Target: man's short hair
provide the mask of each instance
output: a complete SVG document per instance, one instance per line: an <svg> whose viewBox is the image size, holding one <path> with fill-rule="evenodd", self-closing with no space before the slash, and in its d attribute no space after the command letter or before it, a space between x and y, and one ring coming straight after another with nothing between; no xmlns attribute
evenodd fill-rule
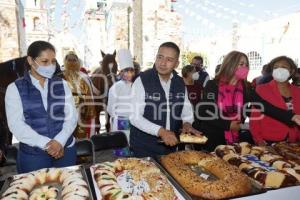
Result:
<svg viewBox="0 0 300 200"><path fill-rule="evenodd" d="M162 43L159 47L159 48L164 47L166 47L171 48L175 50L179 58L180 54L180 50L178 46L178 45L173 42L164 42L166 43Z"/></svg>
<svg viewBox="0 0 300 200"><path fill-rule="evenodd" d="M195 56L192 58L200 61L203 63L203 58L200 56Z"/></svg>

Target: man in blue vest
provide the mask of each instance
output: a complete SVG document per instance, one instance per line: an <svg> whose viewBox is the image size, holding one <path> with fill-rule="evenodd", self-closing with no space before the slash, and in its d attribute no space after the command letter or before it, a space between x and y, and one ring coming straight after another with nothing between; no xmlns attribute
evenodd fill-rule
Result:
<svg viewBox="0 0 300 200"><path fill-rule="evenodd" d="M200 56L195 56L192 60L191 64L196 70L198 72L193 74L193 78L197 84L200 84L203 88L205 87L208 80L210 79L208 74L203 67L203 58Z"/></svg>
<svg viewBox="0 0 300 200"><path fill-rule="evenodd" d="M197 134L202 134L193 128L192 129L193 115L193 110L190 102L188 98L184 82L182 78L178 76L175 70L179 63L179 59L180 51L178 46L172 42L167 42L160 45L153 68L141 73L139 77L135 81L132 86L132 104L134 111L130 118L131 125L130 134L130 145L135 157L145 157L149 156L154 157L158 155L163 155L175 151L178 143L178 135L180 134L180 130Z"/></svg>

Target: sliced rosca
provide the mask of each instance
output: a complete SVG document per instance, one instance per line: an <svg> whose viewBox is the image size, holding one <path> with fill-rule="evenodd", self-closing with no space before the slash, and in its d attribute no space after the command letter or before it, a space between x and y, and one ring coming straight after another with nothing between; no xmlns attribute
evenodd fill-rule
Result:
<svg viewBox="0 0 300 200"><path fill-rule="evenodd" d="M189 133L181 133L179 137L180 137L179 140L180 138L180 142L187 143L197 143L202 144L206 143L208 139L206 138L208 137L202 136L204 135L199 136Z"/></svg>
<svg viewBox="0 0 300 200"><path fill-rule="evenodd" d="M179 152L172 153L161 158L161 162L170 174L179 182L181 186L185 188L187 192L194 196L203 198L208 199L221 199L228 198L236 196L245 195L251 192L251 185L250 181L247 176L240 172L238 168L229 164L221 159L209 154L197 151L183 151ZM218 178L215 180L209 180L193 171L190 166L197 165L204 169L212 174Z"/></svg>

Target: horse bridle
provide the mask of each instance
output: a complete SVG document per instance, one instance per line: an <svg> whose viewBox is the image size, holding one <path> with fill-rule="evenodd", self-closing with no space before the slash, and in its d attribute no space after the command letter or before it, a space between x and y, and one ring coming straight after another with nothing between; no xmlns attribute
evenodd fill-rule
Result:
<svg viewBox="0 0 300 200"><path fill-rule="evenodd" d="M20 78L21 77L19 73L16 68L16 63L14 59L12 62L12 68L14 72L16 72L18 78Z"/></svg>

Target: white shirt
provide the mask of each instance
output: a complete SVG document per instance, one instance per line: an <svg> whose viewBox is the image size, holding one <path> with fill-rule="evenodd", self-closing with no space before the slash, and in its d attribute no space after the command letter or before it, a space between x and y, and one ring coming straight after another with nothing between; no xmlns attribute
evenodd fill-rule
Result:
<svg viewBox="0 0 300 200"><path fill-rule="evenodd" d="M203 87L204 89L207 83L210 79L209 75L207 75L203 83Z"/></svg>
<svg viewBox="0 0 300 200"><path fill-rule="evenodd" d="M39 134L34 130L27 124L25 122L25 118L23 112L23 108L21 98L17 87L14 82L8 86L5 97L5 106L7 118L8 126L10 130L19 142L21 142L33 147L38 147L43 149L47 146L45 145L52 139L45 136ZM57 141L64 147L68 139L73 132L76 127L78 118L78 113L77 113L73 97L71 92L66 81L63 80L63 84L65 93L65 107L64 105L65 119L62 130L53 138ZM30 77L33 85L40 91L44 108L47 110L48 84L48 79L46 79L44 84L44 88L40 85L39 81L30 74ZM75 142L74 137L72 143L68 146L73 146Z"/></svg>
<svg viewBox="0 0 300 200"><path fill-rule="evenodd" d="M133 107L134 111L132 115L130 116L130 120L131 124L146 133L156 136L158 136L158 132L161 127L162 129L162 127L149 121L149 120L143 117L145 105L146 105L145 100L145 90L141 80L139 76L135 81L132 86L132 96L131 103ZM186 122L192 123L194 120L193 108L188 98L187 91L187 89L185 89L185 96L183 108L181 115L181 118L184 124ZM164 90L167 102L167 110L166 129L170 131L170 119L169 96L171 81L173 74L171 74L169 81L165 81L160 78L160 82L163 89Z"/></svg>
<svg viewBox="0 0 300 200"><path fill-rule="evenodd" d="M107 108L107 112L109 113L111 117L122 116L129 117L130 114L132 110L131 101L131 88L132 84L131 82L127 82L123 80L121 80L113 84L109 91Z"/></svg>

